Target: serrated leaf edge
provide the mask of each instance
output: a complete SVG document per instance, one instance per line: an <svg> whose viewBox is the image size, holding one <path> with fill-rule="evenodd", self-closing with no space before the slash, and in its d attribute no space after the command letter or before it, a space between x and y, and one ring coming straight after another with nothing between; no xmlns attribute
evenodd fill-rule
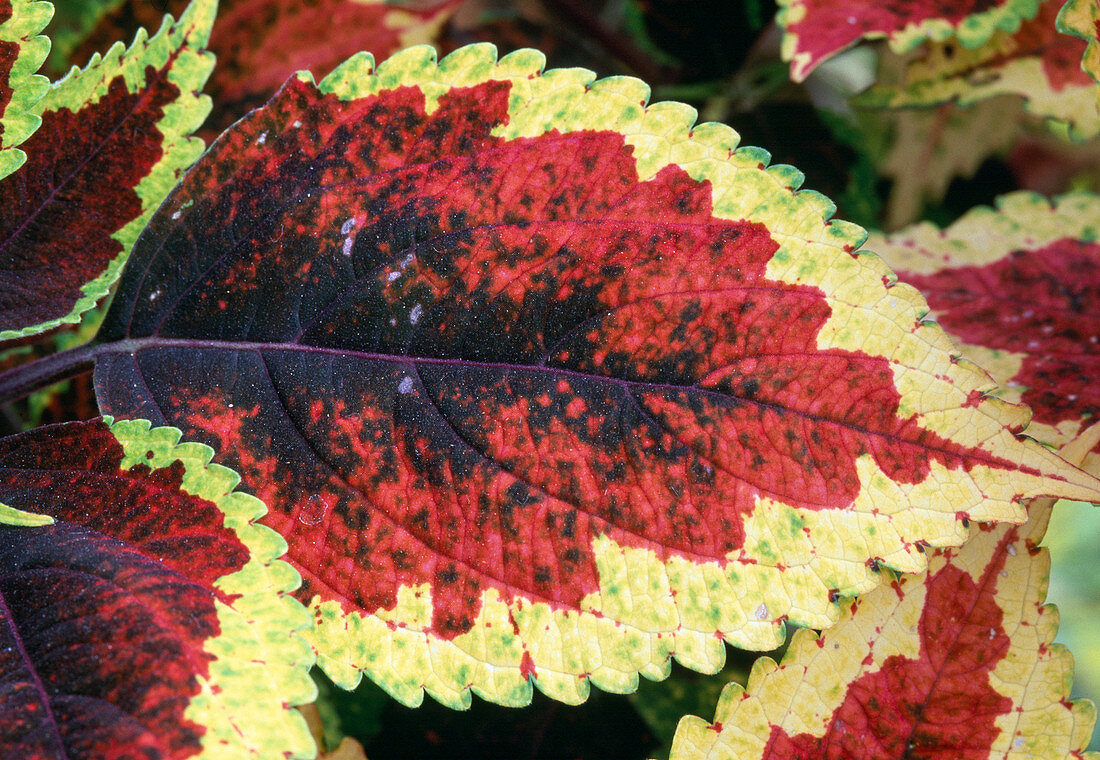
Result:
<svg viewBox="0 0 1100 760"><path fill-rule="evenodd" d="M1015 250L1037 249L1066 238L1089 242L1100 241L1100 195L1084 191L1073 192L1051 199L1030 191L1018 191L998 197L993 205L973 208L949 226L942 229L930 222L921 222L890 234L872 231L864 246L877 251L899 268L919 274L929 274L945 266L962 265L982 266L991 264L1008 256ZM1081 425L1051 425L1027 421L1026 434L1048 444L1060 446L1074 436ZM949 249L955 264L937 258L912 256L913 251L945 251ZM982 392L1014 397L992 377L993 387ZM989 349L981 346L964 347L971 355L980 356ZM1014 356L1021 362L1023 355L1000 351L1001 357ZM1012 378L1000 378L1004 383Z"/></svg>
<svg viewBox="0 0 1100 760"><path fill-rule="evenodd" d="M809 52L801 49L799 36L787 30L804 18L807 10L802 0L780 0L777 20L783 31L781 46L781 58L791 63L791 78L797 82L803 82L816 67L833 56L866 40L886 39L891 49L899 54L909 52L925 41L942 42L953 39L965 48L972 49L985 44L997 31L1016 32L1021 22L1032 18L1037 14L1041 0L1007 0L1004 4L970 15L957 25L941 18L935 18L909 24L892 32L873 32L862 35L849 44L816 58ZM836 23L843 23L844 19L838 19Z"/></svg>
<svg viewBox="0 0 1100 760"><path fill-rule="evenodd" d="M868 642L866 636L888 644L891 624L911 650L911 635L924 609L924 588L918 609L906 609L905 586L919 588L929 576L927 572L899 577L892 588L880 587L846 607L837 626L823 631L798 630L779 663L767 656L756 659L745 685L730 681L719 696L713 723L688 714L678 724L669 760L694 760L715 755L714 748L727 730L739 749L736 756L747 760L765 749L765 738L752 728L790 720L803 721L792 706L797 695L774 675L784 669L807 672L817 658L839 659L849 672L834 664L827 669L841 687L863 673L868 660L856 664L846 652L862 649ZM1034 629L1038 646L1032 673L1022 688L1012 679L1020 676L1021 646L1010 634L1010 649L990 674L990 680L1017 686L1012 712L998 716L998 727L1005 757L1065 757L1061 747L1049 747L1051 726L1061 718L1069 720L1064 734L1074 747L1073 756L1094 760L1096 753L1080 752L1088 742L1097 719L1095 706L1088 698L1069 701L1074 669L1073 656L1065 646L1052 643L1059 628L1057 606L1045 603L1050 562L1048 549L1037 546L1045 534L1055 499L1042 497L1031 502L1028 523L1011 528L1016 543L1006 542L1008 529L996 542L991 561L1001 555L1025 568L1027 584L1017 599L1012 583L997 588L996 597L1004 590L1008 607L1028 605L1028 594L1038 598L1033 621L1022 621L1021 629ZM812 720L788 730L819 736L836 708L829 700L846 699L847 693L842 687L818 696ZM1037 670L1049 675L1045 682L1054 686L1055 695L1032 695L1029 712L1043 713L1026 732L1019 727L1025 711L1019 702L1028 695ZM1079 465L1100 438L1100 428L1096 426L1063 446L1059 453L1071 463ZM858 610L884 597L891 611L860 629L852 622ZM951 549L937 558L940 570L960 555L959 550ZM983 566L968 567L955 563L970 575L975 569L981 579ZM768 691L776 685L779 700L769 704ZM874 661L881 663L887 654L874 652ZM915 658L921 653L915 649L904 654ZM1006 730L1014 719L1016 732Z"/></svg>
<svg viewBox="0 0 1100 760"><path fill-rule="evenodd" d="M11 99L0 118L4 128L0 140L0 180L17 170L26 160L26 155L18 146L34 133L40 123L40 117L32 111L49 87L49 79L36 73L44 62L50 50L50 38L40 34L53 16L53 7L50 3L33 0L12 0L12 16L0 25L0 41L13 42L19 45L20 50L8 74L8 82L12 92Z"/></svg>
<svg viewBox="0 0 1100 760"><path fill-rule="evenodd" d="M249 550L249 560L241 570L219 579L215 585L221 592L237 596L230 604L215 602L221 633L205 643L204 650L214 656L208 676L200 681L201 692L191 699L184 717L204 727L202 760L238 760L243 757L286 757L306 760L315 756L316 746L301 714L286 707L314 701L317 688L307 673L314 655L298 633L312 624L306 609L290 594L302 582L296 570L282 559L287 544L275 531L254 522L268 512L266 506L253 496L234 490L241 479L234 471L210 462L215 451L202 443L181 442L178 428L154 427L146 420L116 420L103 418L123 448L122 471L139 464L156 469L180 460L184 465L181 491L214 503L224 515L224 523Z"/></svg>
<svg viewBox="0 0 1100 760"><path fill-rule="evenodd" d="M0 331L0 342L44 333L65 324L75 324L107 294L118 279L137 237L157 208L185 171L205 149L202 139L188 136L203 123L211 108L210 98L199 93L214 67L214 56L205 50L216 11L217 0L193 0L177 22L166 16L158 32L150 39L145 29L139 29L129 48L117 41L102 57L96 52L83 69L74 68L62 79L54 84L35 106L36 118L51 110L69 108L75 111L102 98L110 81L120 74L124 76L130 92L136 92L145 85L144 70L147 65L165 66L174 55L167 77L181 92L177 100L165 106L165 112L157 128L162 133L161 157L135 189L146 210L110 236L121 245L121 250L102 273L81 287L81 295L67 315L22 328Z"/></svg>

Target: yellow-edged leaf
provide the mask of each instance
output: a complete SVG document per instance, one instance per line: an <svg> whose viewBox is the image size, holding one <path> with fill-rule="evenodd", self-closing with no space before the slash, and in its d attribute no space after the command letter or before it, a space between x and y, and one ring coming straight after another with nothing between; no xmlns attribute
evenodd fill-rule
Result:
<svg viewBox="0 0 1100 760"><path fill-rule="evenodd" d="M990 372L1000 388L997 394L1011 402L1029 404L1035 414L1026 432L1050 445L1063 445L1096 420L1100 410L1100 270L1100 196L1087 193L1067 194L1053 203L1033 193L1021 192L999 197L996 208L976 208L944 230L923 222L890 235L872 234L865 244L894 268L901 279L917 287L929 301L932 316L961 344L962 354ZM1100 459L1089 459L1086 470L1100 465Z"/></svg>
<svg viewBox="0 0 1100 760"><path fill-rule="evenodd" d="M1049 565L1049 554L1040 545L1054 500L1041 498L1030 503L1028 524L1020 526L973 525L971 540L961 548L934 552L927 573L903 577L848 604L840 624L824 633L800 630L780 664L763 657L754 667L746 687L731 683L720 698L713 724L691 715L680 721L671 760L816 760L826 758L934 758L1062 760L1081 756L1096 721L1096 709L1088 700L1067 701L1073 673L1073 658L1064 647L1052 643L1058 627L1058 609L1044 603ZM1095 436L1080 448L1094 445Z"/></svg>

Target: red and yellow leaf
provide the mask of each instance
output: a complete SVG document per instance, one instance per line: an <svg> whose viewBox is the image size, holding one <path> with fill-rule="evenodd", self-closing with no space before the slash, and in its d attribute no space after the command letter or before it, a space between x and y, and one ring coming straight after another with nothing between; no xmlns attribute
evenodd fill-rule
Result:
<svg viewBox="0 0 1100 760"><path fill-rule="evenodd" d="M168 428L149 429L148 423L95 421L45 427L0 441L0 543L5 573L0 585L1 660L0 747L21 750L20 757L122 757L140 747L147 758L311 757L314 745L302 718L287 706L313 699L308 647L291 632L310 624L306 610L286 594L298 584L297 573L277 559L286 547L281 537L252 522L266 511L257 499L233 490L239 478L227 468L209 464L211 449L195 443L178 444L179 432Z"/></svg>
<svg viewBox="0 0 1100 760"><path fill-rule="evenodd" d="M965 547L934 552L927 573L904 577L847 604L840 624L821 634L806 630L798 631L780 665L767 657L756 662L745 688L731 683L720 698L713 724L691 715L680 721L671 759L724 758L772 760L815 760L819 758L939 758L954 760L1017 758L1057 760L1095 756L1083 754L1096 720L1096 709L1088 700L1067 701L1073 676L1073 657L1062 645L1052 643L1058 627L1058 609L1044 604L1050 557L1040 546L1054 499L1033 500L1026 526L976 524Z"/></svg>
<svg viewBox="0 0 1100 760"><path fill-rule="evenodd" d="M942 42L952 37L965 48L976 48L986 43L998 30L1014 32L1022 21L1036 16L1041 0L970 0L948 3L918 0L884 3L873 0L780 0L779 22L784 28L782 47L783 59L791 62L792 79L802 82L819 63L864 39L887 39L894 52L907 52L926 40Z"/></svg>
<svg viewBox="0 0 1100 760"><path fill-rule="evenodd" d="M1067 34L1073 34L1085 40L1087 45L1081 64L1083 70L1089 74L1094 80L1100 83L1100 26L1100 6L1092 0L1069 0L1063 8L1057 20L1059 30ZM1100 108L1100 90L1097 94L1098 106Z"/></svg>
<svg viewBox="0 0 1100 760"><path fill-rule="evenodd" d="M1022 97L1029 112L1035 115L1068 123L1072 134L1081 140L1100 134L1100 115L1096 107L1097 84L1080 67L1086 44L1076 37L1058 32L1055 22L1063 0L1044 0L1035 19L1023 22L1015 33L998 32L984 45L975 49L962 48L954 41L929 44L906 62L898 84L881 84L854 99L858 106L879 108L922 107L953 101L965 106L999 95L1008 94Z"/></svg>
<svg viewBox="0 0 1100 760"><path fill-rule="evenodd" d="M656 679L667 674L671 658L711 672L723 662L723 639L759 649L778 645L786 620L823 627L837 618L836 596L863 592L877 584L876 562L908 571L924 568L923 546L961 542L963 518L1022 521L1018 499L1040 493L1095 498L1096 482L1032 442L1017 439L1025 411L982 396L988 376L951 360L951 343L938 327L919 322L927 306L912 287L894 286L878 257L855 255L863 230L827 218L833 206L818 193L796 191L802 177L715 124L692 126L694 111L678 104L647 105L648 87L625 77L600 81L584 69L542 71L542 55L525 50L500 59L485 45L463 48L437 64L429 48L410 49L374 69L369 55L356 56L316 87L305 73L219 139L154 217L138 246L96 343L77 356L94 361L99 402L109 413L167 421L215 447L272 510L264 521L285 536L317 616L315 642L324 669L345 686L367 673L402 701L417 703L424 688L446 704L469 704L470 690L511 705L528 701L532 682L559 700L582 701L590 681L610 691L632 690L639 672Z"/></svg>
<svg viewBox="0 0 1100 760"><path fill-rule="evenodd" d="M1004 399L1030 406L1034 415L1027 433L1048 444L1061 445L1075 437L1082 428L1092 424L1100 413L1100 390L1095 381L1100 372L1100 196L1085 193L1066 195L1053 203L1031 193L1015 193L999 198L997 209L977 208L943 231L925 222L888 236L873 234L864 246L880 255L895 269L902 280L918 288L928 300L933 316L960 344L963 355L990 371Z"/></svg>
<svg viewBox="0 0 1100 760"><path fill-rule="evenodd" d="M49 21L52 14L52 8L49 3L30 0L0 0L0 180L20 167L26 160L26 154L17 147L31 135L41 122L32 109L48 88L48 79L36 74L49 52L49 39L39 34Z"/></svg>
<svg viewBox="0 0 1100 760"><path fill-rule="evenodd" d="M215 0L196 0L176 24L168 20L151 40L142 30L128 51L119 42L101 60L97 55L84 70L72 72L37 103L34 110L43 124L23 145L29 161L0 184L0 341L41 333L65 323L73 323L107 293L117 278L139 232L184 170L202 151L202 142L188 136L209 112L209 99L197 95L214 62L203 49L215 12Z"/></svg>

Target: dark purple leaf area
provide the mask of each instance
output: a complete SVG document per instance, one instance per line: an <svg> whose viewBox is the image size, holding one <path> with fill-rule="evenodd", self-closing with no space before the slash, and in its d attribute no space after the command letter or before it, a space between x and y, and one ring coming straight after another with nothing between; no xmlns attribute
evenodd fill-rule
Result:
<svg viewBox="0 0 1100 760"><path fill-rule="evenodd" d="M1100 368L1100 244L1065 238L1032 250L1017 250L989 265L947 268L927 275L899 271L900 276L923 292L944 328L966 343L1025 355L1020 371L1011 381L1026 387L1022 400L1032 408L1035 421L1051 424L1078 419L1094 419L1100 411L1100 385L1096 381Z"/></svg>
<svg viewBox="0 0 1100 760"><path fill-rule="evenodd" d="M68 315L81 295L81 288L104 272L123 247L111 236L144 212L135 188L162 156L162 136L156 125L164 117L163 108L178 98L179 90L166 76L174 57L161 70L145 67L146 88L130 93L122 76L113 78L104 97L75 111L65 108L44 112L41 127L21 147L29 157L22 168L0 182L0 330L17 330Z"/></svg>
<svg viewBox="0 0 1100 760"><path fill-rule="evenodd" d="M224 514L212 503L179 490L184 468L179 459L167 467L154 470L141 464L126 470L121 469L124 451L102 419L42 427L0 440L0 501L18 509L49 515L118 539L216 594L227 603L233 599L213 590L215 581L242 568L248 559L248 550L224 524Z"/></svg>
<svg viewBox="0 0 1100 760"><path fill-rule="evenodd" d="M300 599L318 594L365 613L394 605L400 584L432 583L433 633L447 638L470 630L487 587L572 610L599 585L591 543L599 534L667 556L724 562L743 545L743 519L762 494L804 508L845 507L860 490L854 459L867 452L899 483L921 482L933 460L954 468L1013 465L951 443L897 415L898 397L887 361L866 354L817 349L816 336L831 311L818 288L767 282L763 272L777 245L763 225L712 218L710 188L674 166L639 182L631 148L614 132L580 132L506 141L489 133L506 119L510 82L491 82L445 94L429 116L419 89L404 87L350 103L320 94L312 85L292 80L273 101L222 137L160 210L139 241L96 348L95 382L104 412L170 424L211 445L272 510L264 520L289 540L289 557L305 577Z"/></svg>
<svg viewBox="0 0 1100 760"><path fill-rule="evenodd" d="M125 544L80 527L61 522L41 528L0 527L0 668L0 755L21 760L180 759L198 754L203 728L183 718L188 702L199 690L198 677L207 675L211 656L203 652L204 641L220 632L212 593Z"/></svg>

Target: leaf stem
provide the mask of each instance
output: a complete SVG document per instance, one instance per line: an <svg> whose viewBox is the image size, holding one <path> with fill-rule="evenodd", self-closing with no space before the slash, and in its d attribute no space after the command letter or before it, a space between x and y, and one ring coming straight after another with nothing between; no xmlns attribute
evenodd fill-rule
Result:
<svg viewBox="0 0 1100 760"><path fill-rule="evenodd" d="M0 405L7 404L25 397L36 391L55 383L71 378L88 370L92 366L100 345L85 344L75 348L31 361L0 373Z"/></svg>

